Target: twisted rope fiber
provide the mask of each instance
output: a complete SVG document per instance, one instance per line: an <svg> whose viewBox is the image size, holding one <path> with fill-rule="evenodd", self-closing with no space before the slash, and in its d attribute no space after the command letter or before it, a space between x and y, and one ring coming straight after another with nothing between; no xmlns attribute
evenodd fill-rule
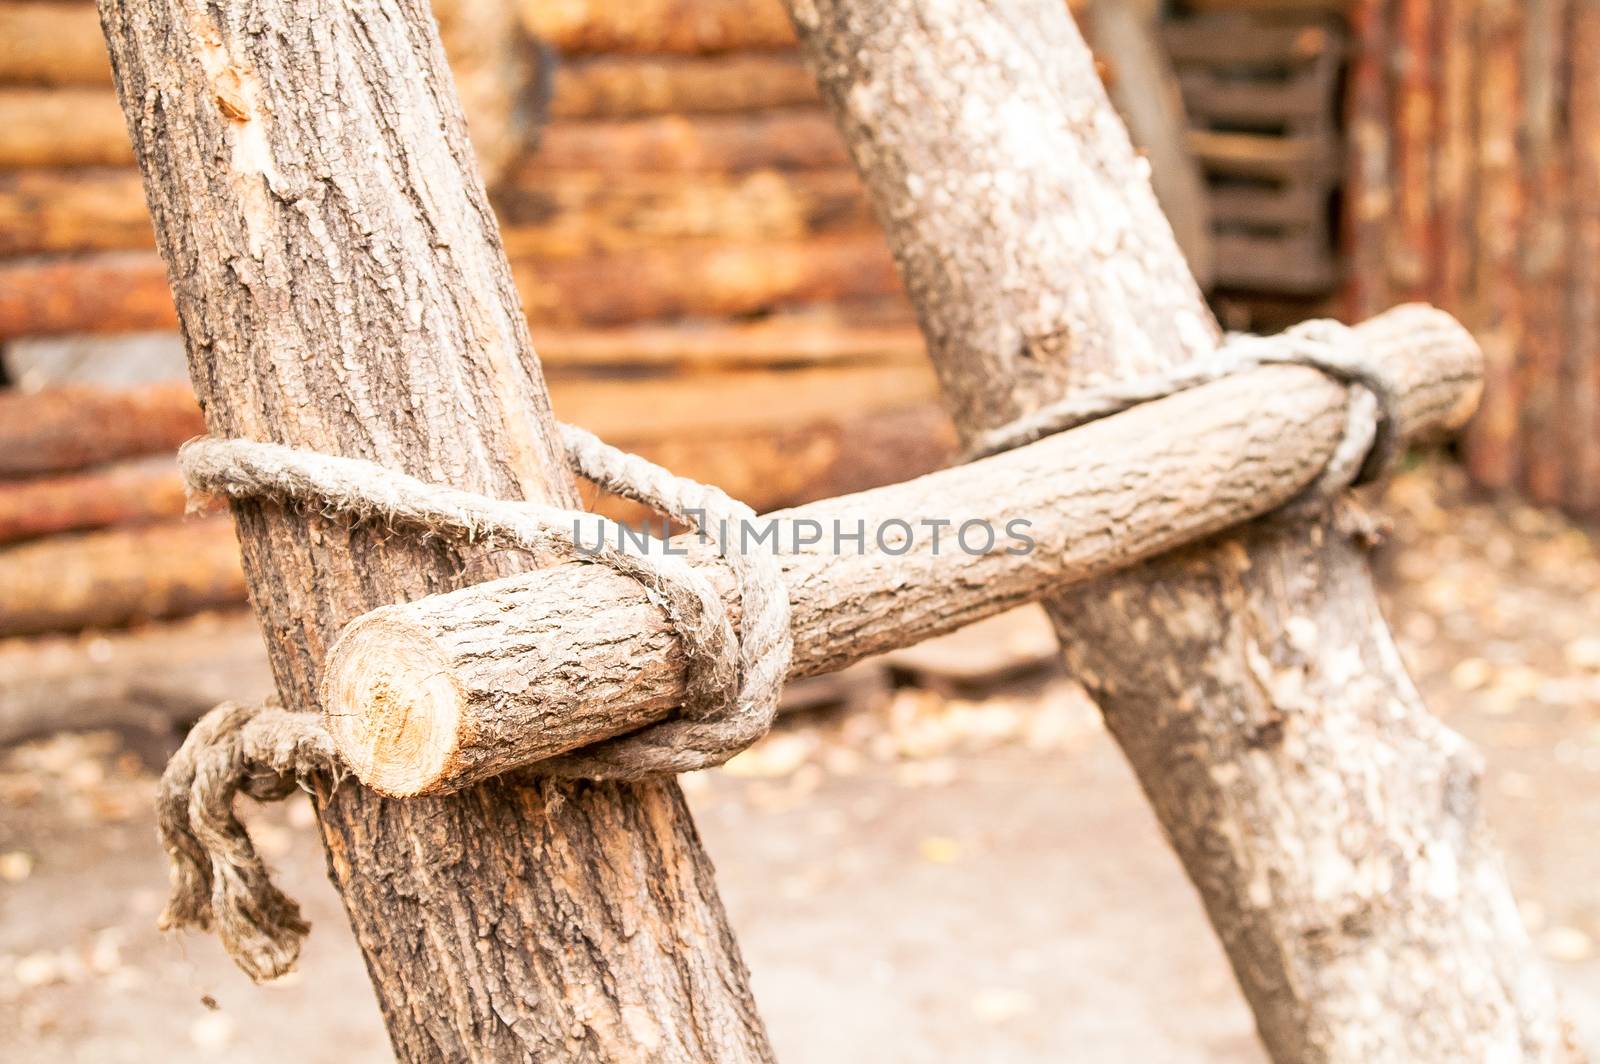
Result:
<svg viewBox="0 0 1600 1064"><path fill-rule="evenodd" d="M667 615L686 652L686 699L678 717L542 762L533 771L556 778L641 779L719 765L769 731L793 649L787 596L775 558L742 553L725 534L756 515L718 489L679 477L572 426L561 425L561 439L577 471L606 489L696 527L715 543L738 579L742 618L738 638L710 582L676 556L632 555L614 547L618 525L595 515L532 503L499 500L422 481L368 462L242 440L195 439L181 449L180 462L191 492L312 505L329 517L344 514L427 537L441 536L607 565L637 580ZM335 784L346 774L323 723L312 715L224 703L199 722L163 774L158 799L158 829L172 862L172 895L162 919L163 928L215 928L232 957L256 980L273 978L291 969L307 927L296 904L275 888L231 806L240 790L260 800L276 799L331 775ZM1337 322L1308 321L1276 337L1233 336L1211 356L1163 374L1095 386L992 431L975 442L970 457L987 457L1236 374L1272 364L1316 368L1349 388L1346 432L1320 476L1287 510L1320 505L1349 486L1381 477L1400 452L1396 391L1351 329ZM577 545L585 527L601 546L596 552Z"/></svg>
<svg viewBox="0 0 1600 1064"><path fill-rule="evenodd" d="M503 501L422 481L368 462L243 440L194 439L180 450L180 464L191 492L313 505L329 516L344 514L401 530L607 565L637 580L669 617L686 654L686 698L679 717L542 762L534 770L548 777L637 780L721 765L770 730L792 653L788 598L775 558L738 550L739 537L724 535L756 515L718 489L676 476L572 426L561 425L561 439L576 470L602 487L695 527L717 544L738 579L742 618L737 639L721 599L707 579L675 555L629 554L615 546L620 525L594 515L533 503ZM172 864L172 892L161 927L216 929L230 955L255 980L275 978L291 969L307 927L296 904L277 890L231 805L239 790L263 800L280 798L328 773L336 781L346 774L323 723L313 715L225 703L203 718L168 765L157 793L158 831ZM586 527L599 546L579 548Z"/></svg>

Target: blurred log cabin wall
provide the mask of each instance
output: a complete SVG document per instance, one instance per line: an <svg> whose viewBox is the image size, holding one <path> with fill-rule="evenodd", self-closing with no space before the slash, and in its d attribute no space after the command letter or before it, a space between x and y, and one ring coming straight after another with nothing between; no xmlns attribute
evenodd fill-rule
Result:
<svg viewBox="0 0 1600 1064"><path fill-rule="evenodd" d="M954 446L913 317L837 133L818 100L779 0L437 0L437 12L559 415L766 509L907 478L949 461ZM1600 0L1188 0L1073 0L1116 100L1151 160L1158 191L1197 273L1212 281L1228 324L1268 328L1335 308L1363 317L1403 299L1429 298L1465 317L1493 356L1493 389L1465 449L1476 477L1593 515L1600 506ZM0 421L0 638L23 639L240 609L244 590L227 521L184 523L172 448L202 427L186 384L164 267L157 254L90 0L0 0ZM100 676L62 649L42 699L64 675ZM121 673L94 686L108 704L127 695ZM38 654L0 646L0 661L46 660ZM239 613L218 630L252 636Z"/></svg>
<svg viewBox="0 0 1600 1064"><path fill-rule="evenodd" d="M1356 37L1348 98L1350 146L1346 236L1349 312L1358 317L1409 299L1428 299L1459 315L1482 341L1490 364L1485 401L1465 440L1464 457L1474 478L1486 486L1518 489L1535 501L1600 519L1600 4L1593 0L1357 0L1350 13Z"/></svg>

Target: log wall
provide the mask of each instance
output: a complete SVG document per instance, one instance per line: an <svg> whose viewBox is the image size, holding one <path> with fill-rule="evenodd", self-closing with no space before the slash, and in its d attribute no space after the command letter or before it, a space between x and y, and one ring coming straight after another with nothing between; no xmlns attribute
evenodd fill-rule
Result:
<svg viewBox="0 0 1600 1064"><path fill-rule="evenodd" d="M907 478L948 462L955 446L909 306L836 127L823 108L779 0L642 0L638 2L482 5L478 0L433 0L477 151L559 416L768 510ZM9 589L0 636L135 624L243 600L237 553L227 522L185 520L172 449L203 428L187 381L48 387L37 394L4 390L0 371L0 576ZM176 320L92 0L0 0L0 342L174 331ZM639 518L638 507L602 497L592 503L613 517Z"/></svg>
<svg viewBox="0 0 1600 1064"><path fill-rule="evenodd" d="M1600 519L1600 4L1592 0L1354 0L1351 17L1356 39L1348 98L1349 154L1345 242L1349 313L1356 319L1410 299L1429 300L1455 313L1479 336L1490 361L1485 403L1465 437L1464 458L1475 480L1490 488L1516 489L1534 501Z"/></svg>

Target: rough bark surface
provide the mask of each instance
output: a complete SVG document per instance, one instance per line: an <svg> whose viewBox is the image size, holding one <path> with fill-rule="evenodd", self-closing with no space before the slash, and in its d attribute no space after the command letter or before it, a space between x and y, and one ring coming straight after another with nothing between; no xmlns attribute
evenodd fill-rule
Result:
<svg viewBox="0 0 1600 1064"><path fill-rule="evenodd" d="M474 490L573 505L575 488L552 441L547 399L427 5L271 0L247 8L108 0L100 6L117 80L185 334L192 373L211 431L356 455ZM351 784L317 795L329 861L372 975L397 1056L406 1061L468 1060L751 1061L770 1057L700 844L675 785L526 787L501 782L446 800L393 803ZM261 504L235 507L254 599L281 694L293 710L312 711L322 653L343 623L372 607L514 572L529 559L443 549Z"/></svg>
<svg viewBox="0 0 1600 1064"><path fill-rule="evenodd" d="M1310 370L1271 368L1196 389L996 457L883 488L775 514L772 544L752 549L777 550L792 611L792 678L836 671L869 655L906 647L1249 519L1290 500L1318 477L1345 433L1346 390ZM451 790L659 720L684 700L683 662L671 624L636 583L601 566L572 564L376 611L347 627L325 662L322 701L331 734L358 778L397 796ZM1464 423L1478 396L1479 352L1469 335L1440 311L1406 307L1362 329L1378 361L1404 371L1402 429L1435 434ZM737 596L720 565L702 549L694 559L720 587L731 615L738 616ZM861 531L860 546L834 536ZM692 536L674 548L694 555Z"/></svg>
<svg viewBox="0 0 1600 1064"><path fill-rule="evenodd" d="M1071 668L1094 692L1207 907L1273 1056L1280 1061L1559 1060L1568 1046L1551 987L1529 944L1477 802L1478 760L1464 742L1425 713L1380 616L1361 552L1334 523L1257 525L1049 602ZM1210 350L1218 334L1151 193L1145 164L1133 153L1068 14L1053 0L990 5L963 0L790 0L800 34L884 222L960 427L969 438L1094 378L1150 369Z"/></svg>

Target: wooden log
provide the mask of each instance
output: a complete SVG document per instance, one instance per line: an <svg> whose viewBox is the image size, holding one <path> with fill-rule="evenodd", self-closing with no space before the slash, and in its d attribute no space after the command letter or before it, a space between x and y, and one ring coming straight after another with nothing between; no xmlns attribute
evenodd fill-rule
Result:
<svg viewBox="0 0 1600 1064"><path fill-rule="evenodd" d="M1521 400L1516 363L1525 334L1524 293L1520 284L1519 239L1526 215L1518 147L1519 121L1523 98L1523 5L1495 2L1483 4L1479 21L1477 178L1478 188L1474 238L1478 258L1467 321L1484 346L1486 361L1485 401L1466 438L1464 452L1469 470L1479 483L1492 488L1510 488L1516 483L1518 410Z"/></svg>
<svg viewBox="0 0 1600 1064"><path fill-rule="evenodd" d="M122 389L70 385L36 393L0 392L0 479L74 470L126 457L172 452L181 442L203 432L203 422L188 383L179 381Z"/></svg>
<svg viewBox="0 0 1600 1064"><path fill-rule="evenodd" d="M836 169L849 163L836 128L822 111L808 109L751 114L686 116L672 115L632 119L554 123L543 132L537 152L526 162L524 181L539 181L544 175L564 170L669 173L742 173L763 169Z"/></svg>
<svg viewBox="0 0 1600 1064"><path fill-rule="evenodd" d="M852 169L695 176L568 171L526 180L501 182L493 198L509 253L523 256L568 257L703 239L755 242L870 229L874 226L859 183ZM128 169L37 169L0 173L0 256L151 248L155 244L137 170Z"/></svg>
<svg viewBox="0 0 1600 1064"><path fill-rule="evenodd" d="M525 29L563 53L694 53L791 48L794 43L793 31L782 5L775 0L630 0L626 4L605 0L565 0L561 3L519 0Z"/></svg>
<svg viewBox="0 0 1600 1064"><path fill-rule="evenodd" d="M620 445L635 446L707 432L745 433L794 429L934 400L937 386L932 372L925 363L800 368L787 371L735 371L698 375L609 380L554 377L549 383L555 411L561 417Z"/></svg>
<svg viewBox="0 0 1600 1064"><path fill-rule="evenodd" d="M98 332L170 331L177 323L164 265L156 255L135 251L97 254L0 260L0 340L26 336Z"/></svg>
<svg viewBox="0 0 1600 1064"><path fill-rule="evenodd" d="M1393 303L1388 282L1387 247L1388 223L1393 201L1393 146L1389 106L1388 55L1390 46L1388 0L1353 0L1349 12L1353 43L1345 102L1345 128L1349 145L1346 168L1342 242L1346 264L1346 314L1355 320L1368 317Z"/></svg>
<svg viewBox="0 0 1600 1064"><path fill-rule="evenodd" d="M675 414L665 435L644 434L630 412L648 408L660 420L653 403L657 388L647 385L583 389L574 401L562 404L563 386L553 388L559 407L577 406L590 422L610 423L633 452L693 479L715 485L761 512L879 486L942 468L956 453L948 420L932 401L916 402L919 395L931 392L931 379L915 380L915 388L893 393L875 391L865 408L852 406L863 397L831 387L867 383L833 378L813 379L817 390L809 396L814 420L795 420L784 413L778 398L795 394L794 384L779 383L759 394L737 386L706 390L702 396L741 411L743 420L718 418L719 408L708 401L684 402L669 389L666 398ZM171 459L162 458L59 476L0 483L0 543L66 532L156 521L184 514L184 484ZM635 522L650 516L641 507L606 495L589 506L604 517ZM869 379L893 383L892 376Z"/></svg>
<svg viewBox="0 0 1600 1064"><path fill-rule="evenodd" d="M47 0L5 0L0 5L0 84L91 85L110 87L111 70L94 5Z"/></svg>
<svg viewBox="0 0 1600 1064"><path fill-rule="evenodd" d="M59 533L89 530L114 525L140 524L183 516L186 500L183 482L170 458L129 462L80 473L18 481L0 481L0 544Z"/></svg>
<svg viewBox="0 0 1600 1064"><path fill-rule="evenodd" d="M1198 283L1205 291L1213 287L1216 251L1211 238L1212 217L1202 172L1186 141L1188 127L1183 100L1171 62L1155 31L1159 5L1135 4L1120 0L1109 0L1088 6L1086 32L1097 54L1114 58L1118 75L1107 84L1111 99L1130 130L1135 146L1150 159L1153 185Z"/></svg>
<svg viewBox="0 0 1600 1064"><path fill-rule="evenodd" d="M1571 1043L1553 989L1529 940L1475 796L1478 757L1426 713L1387 633L1357 536L1333 514L1246 526L1047 601L1069 669L1094 696L1217 927L1270 1054L1285 1064L1451 1059L1562 1059ZM823 92L840 121L905 277L959 429L968 439L1087 382L1133 374L1211 352L1218 335L1126 138L1097 83L1092 60L1057 0L923 4L915 0L802 0L791 7Z"/></svg>
<svg viewBox="0 0 1600 1064"><path fill-rule="evenodd" d="M1398 68L1393 112L1396 198L1393 238L1389 243L1389 276L1398 300L1425 299L1432 288L1432 274L1437 262L1437 249L1432 229L1435 188L1435 111L1439 96L1438 73L1434 48L1434 23L1439 5L1438 0L1398 0L1395 64Z"/></svg>
<svg viewBox="0 0 1600 1064"><path fill-rule="evenodd" d="M568 326L583 324L608 325L684 316L728 316L770 311L789 305L891 295L901 291L893 264L879 232L862 235L758 244L708 242L577 259L514 259L513 266L524 309L532 323Z"/></svg>
<svg viewBox="0 0 1600 1064"><path fill-rule="evenodd" d="M1308 136L1282 136L1244 132L1223 132L1208 130L1191 130L1188 139L1190 149L1208 173L1238 178L1285 180L1300 179L1318 174L1335 162L1323 138Z"/></svg>
<svg viewBox="0 0 1600 1064"><path fill-rule="evenodd" d="M223 700L261 701L273 694L273 683L259 626L247 611L205 613L176 621L146 624L127 630L0 640L0 747L55 732L111 728L177 738L180 729Z"/></svg>
<svg viewBox="0 0 1600 1064"><path fill-rule="evenodd" d="M825 114L812 106L761 112L560 120L542 129L535 151L519 164L512 151L496 175L521 172L536 175L563 170L632 172L739 173L768 168L787 169L837 168L849 164L836 130ZM0 89L0 169L51 167L124 166L132 162L127 133L113 95L92 87ZM496 137L515 136L514 126L506 126Z"/></svg>
<svg viewBox="0 0 1600 1064"><path fill-rule="evenodd" d="M269 0L201 11L177 0L102 0L101 11L119 91L149 189L157 240L172 269L194 380L212 432L365 456L467 488L567 506L578 496L555 436L546 392L427 3L401 0L378 9L308 0ZM635 1060L642 1044L662 1064L764 1063L772 1056L706 859L676 786L490 785L458 798L424 803L389 802L363 788L319 781L313 790L330 863L400 1061ZM444 549L261 504L234 506L249 582L285 706L312 712L323 652L343 623L375 606L517 571L529 561L496 551ZM258 973L275 976L292 960L293 950L272 955ZM326 186L330 172L338 194L288 194L289 189Z"/></svg>
<svg viewBox="0 0 1600 1064"><path fill-rule="evenodd" d="M1564 495L1572 511L1591 517L1600 517L1600 1L1578 0L1574 8L1569 106L1570 122L1568 145L1572 178L1572 250L1569 289L1571 332L1564 377L1566 448L1572 460L1567 468Z"/></svg>
<svg viewBox="0 0 1600 1064"><path fill-rule="evenodd" d="M1439 124L1435 180L1438 269L1435 274L1436 287L1430 298L1440 305L1462 314L1468 305L1474 241L1473 225L1475 168L1474 161L1477 60L1475 49L1478 0L1440 0L1440 100L1436 111Z"/></svg>
<svg viewBox="0 0 1600 1064"><path fill-rule="evenodd" d="M155 246L139 174L132 168L100 169L59 169L44 168L0 173L0 257L45 253L149 248Z"/></svg>
<svg viewBox="0 0 1600 1064"><path fill-rule="evenodd" d="M0 169L48 166L122 166L133 161L126 125L113 95L96 87L0 88Z"/></svg>
<svg viewBox="0 0 1600 1064"><path fill-rule="evenodd" d="M513 266L529 322L565 326L621 324L683 315L698 316L743 315L821 301L872 299L899 294L899 286L881 236L876 231L818 239L758 243L684 242L673 246L567 259L520 256ZM172 329L176 322L164 265L156 255L129 251L75 256L29 258L0 262L0 340L20 336Z"/></svg>
<svg viewBox="0 0 1600 1064"><path fill-rule="evenodd" d="M883 485L940 468L955 456L948 420L931 400L933 385L925 364L914 378L903 375L800 374L781 379L741 374L710 389L642 382L552 389L557 411L605 428L635 453L695 479L715 484L760 511ZM83 630L243 603L236 539L227 521L172 521L184 512L184 487L170 458L153 463L98 469L72 476L0 483L0 544L27 537L50 536L0 552L0 585L7 589L0 610L0 635ZM642 507L605 495L590 507L613 520L639 521L649 517ZM91 535L65 536L51 533L130 525Z"/></svg>
<svg viewBox="0 0 1600 1064"><path fill-rule="evenodd" d="M867 234L876 230L855 172L843 170L783 173L765 171L736 176L622 175L604 172L555 174L534 182L507 182L497 189L494 200L508 254L514 257L575 257L590 254L657 248L682 241L711 240L750 243L807 239L841 233Z"/></svg>
<svg viewBox="0 0 1600 1064"><path fill-rule="evenodd" d="M930 369L917 356L921 346L907 343L896 357L863 358L830 366L755 367L697 374L608 378L578 374L555 378L550 385L561 416L609 439L644 446L698 433L745 433L772 430L789 431L930 401L936 389ZM0 478L35 476L79 469L131 456L170 453L185 440L203 432L203 422L192 392L184 382L167 382L125 389L69 385L34 393L0 392ZM673 359L680 353L665 329L646 330L646 342L660 343ZM710 332L718 348L731 339L719 328ZM696 331L684 329L692 343ZM745 334L734 328L731 340Z"/></svg>
<svg viewBox="0 0 1600 1064"><path fill-rule="evenodd" d="M1342 438L1348 400L1344 389L1312 370L1273 368L1179 395L998 457L855 495L775 514L795 640L791 677L835 671L868 655L916 643L1259 515L1289 500L1315 479ZM683 659L667 617L636 582L600 566L572 564L375 611L349 624L327 657L321 694L326 720L342 753L362 782L396 797L446 792L666 717L683 698ZM1404 367L1406 431L1434 433L1463 422L1477 399L1479 353L1469 335L1439 311L1409 307L1368 325L1363 333L1385 365ZM737 595L720 563L702 551L696 561L718 580L736 617ZM837 549L834 529L852 530L866 528L864 548ZM943 546L920 522L950 520ZM794 545L808 523L818 530L811 548ZM972 546L952 541L973 521Z"/></svg>
<svg viewBox="0 0 1600 1064"><path fill-rule="evenodd" d="M558 119L601 118L617 119L666 114L694 114L751 111L819 103L814 80L797 53L774 54L735 54L700 57L662 56L592 56L563 61L556 69L549 114Z"/></svg>
<svg viewBox="0 0 1600 1064"><path fill-rule="evenodd" d="M40 90L0 89L0 167L73 166L128 163L133 161L121 112L111 91L111 73L97 14L91 4L8 0L0 5L0 83L35 83L51 87ZM519 35L515 10L499 0L442 0L434 6L484 173L495 175L532 141L534 117L523 101L536 90L538 57Z"/></svg>
<svg viewBox="0 0 1600 1064"><path fill-rule="evenodd" d="M478 169L486 184L493 187L513 163L524 155L535 141L546 118L538 102L547 90L550 73L544 66L551 61L525 38L515 6L507 0L435 0L432 7L472 142Z"/></svg>
<svg viewBox="0 0 1600 1064"><path fill-rule="evenodd" d="M752 368L857 361L892 362L921 362L926 352L921 333L911 324L855 324L835 309L826 312L806 311L778 314L753 322L720 322L666 325L647 324L594 328L541 328L537 347L542 361L551 370L570 370L650 367L706 370L727 367Z"/></svg>
<svg viewBox="0 0 1600 1064"><path fill-rule="evenodd" d="M1568 203L1568 153L1562 139L1571 134L1567 116L1571 0L1531 0L1524 4L1523 103L1518 125L1518 151L1526 208L1518 246L1517 284L1525 294L1525 330L1517 355L1517 435L1518 481L1525 496L1542 505L1562 504L1567 440L1561 420L1564 360L1570 343L1568 297L1571 270L1569 244L1572 221Z"/></svg>
<svg viewBox="0 0 1600 1064"><path fill-rule="evenodd" d="M0 604L0 637L126 625L133 622L179 616L243 601L245 590L237 543L225 518L174 522L49 538L0 549L0 585L7 590Z"/></svg>

